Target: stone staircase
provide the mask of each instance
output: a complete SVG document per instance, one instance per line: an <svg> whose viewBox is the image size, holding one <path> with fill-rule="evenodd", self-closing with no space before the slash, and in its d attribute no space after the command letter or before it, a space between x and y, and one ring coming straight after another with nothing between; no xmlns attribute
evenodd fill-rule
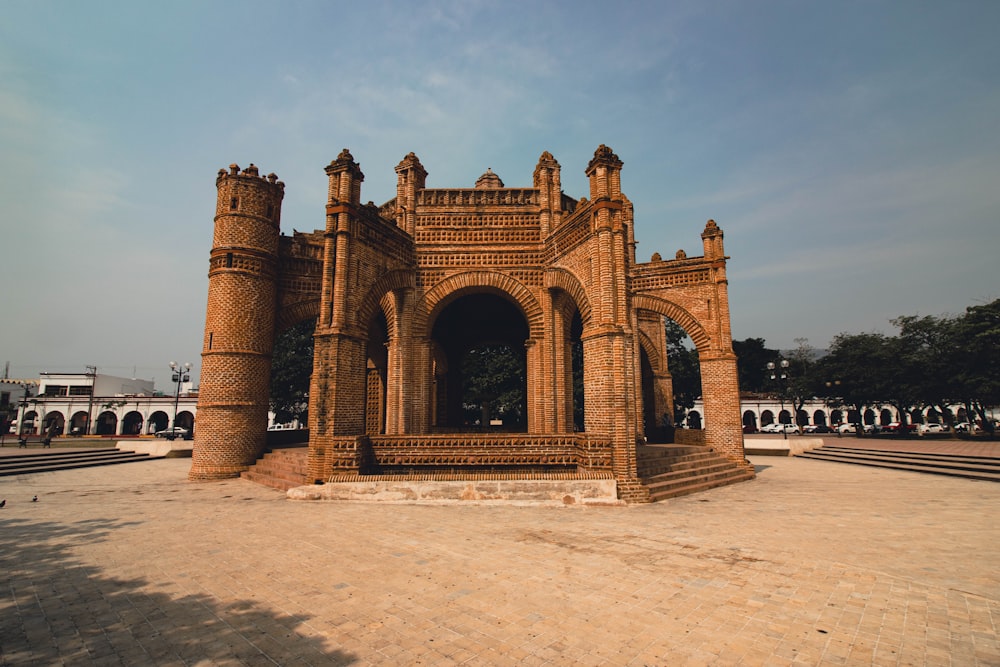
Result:
<svg viewBox="0 0 1000 667"><path fill-rule="evenodd" d="M310 483L307 474L308 446L297 446L293 447L276 448L268 452L246 471L241 473L241 477L259 484L283 491Z"/></svg>
<svg viewBox="0 0 1000 667"><path fill-rule="evenodd" d="M160 459L165 457L110 448L99 449L58 449L42 452L37 452L0 456L0 476L10 476L126 463Z"/></svg>
<svg viewBox="0 0 1000 667"><path fill-rule="evenodd" d="M941 453L924 453L834 446L823 446L796 454L796 457L887 468L1000 482L1000 457L958 455Z"/></svg>
<svg viewBox="0 0 1000 667"><path fill-rule="evenodd" d="M638 476L649 490L651 502L698 492L755 478L753 470L738 465L709 447L693 445L639 445L637 453Z"/></svg>

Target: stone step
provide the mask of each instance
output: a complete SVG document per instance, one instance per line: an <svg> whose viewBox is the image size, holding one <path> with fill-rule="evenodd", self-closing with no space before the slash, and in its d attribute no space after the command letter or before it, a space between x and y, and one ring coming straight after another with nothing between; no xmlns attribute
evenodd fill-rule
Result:
<svg viewBox="0 0 1000 667"><path fill-rule="evenodd" d="M658 460L651 460L643 459L637 462L637 467L640 477L651 477L667 473L690 470L695 470L707 466L719 464L732 465L729 460L715 453L698 456L695 460L684 456L684 460L677 461L664 459Z"/></svg>
<svg viewBox="0 0 1000 667"><path fill-rule="evenodd" d="M637 468L640 478L649 491L651 502L688 494L754 478L754 472L741 467L709 447L692 445L644 445L637 448Z"/></svg>
<svg viewBox="0 0 1000 667"><path fill-rule="evenodd" d="M676 479L664 484L659 484L654 480L648 485L650 490L650 498L653 502L691 494L710 489L753 479L756 475L751 471L741 469L733 465L731 469L713 473L693 475Z"/></svg>
<svg viewBox="0 0 1000 667"><path fill-rule="evenodd" d="M276 449L267 453L246 471L241 474L241 478L272 488L284 490L309 484L307 472L308 454L308 447L296 447Z"/></svg>
<svg viewBox="0 0 1000 667"><path fill-rule="evenodd" d="M981 480L1000 482L1000 460L993 463L986 457L951 457L947 455L924 455L920 453L904 452L879 452L870 450L832 451L822 447L796 455L802 458L866 466L887 468Z"/></svg>
<svg viewBox="0 0 1000 667"><path fill-rule="evenodd" d="M0 476L10 476L119 464L160 459L165 457L114 449L102 449L100 450L75 450L71 452L55 452L37 455L33 454L29 455L9 456L0 458Z"/></svg>

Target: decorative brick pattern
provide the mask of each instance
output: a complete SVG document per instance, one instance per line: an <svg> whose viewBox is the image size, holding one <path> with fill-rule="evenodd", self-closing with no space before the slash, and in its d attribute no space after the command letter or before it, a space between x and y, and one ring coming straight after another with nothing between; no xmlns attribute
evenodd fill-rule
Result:
<svg viewBox="0 0 1000 667"><path fill-rule="evenodd" d="M469 188L426 189L427 172L412 152L398 164L396 197L380 206L361 203L362 170L346 148L327 167L326 229L284 237L278 233L283 185L272 175L262 178L254 167L219 172L214 242L209 260L209 289L198 427L190 477L208 479L237 475L262 452L271 350L276 332L307 317L317 317L313 374L310 389L310 448L308 475L313 481L358 474L613 474L622 500L645 503L650 498L637 473L637 448L649 425L673 405L662 318L673 318L691 335L701 360L706 429L694 437L745 468L735 362L732 350L722 230L710 220L702 233L704 255L636 262L633 205L621 191L622 161L607 146L600 146L585 169L590 191L578 199L562 194L560 164L547 151L539 158L530 187L505 187L499 176L488 170ZM439 317L458 300L488 293L511 302L522 317L528 378L525 434L459 434L450 422L460 383L447 366L457 360L457 340L434 329ZM578 335L583 348L584 433L575 433L570 343Z"/></svg>

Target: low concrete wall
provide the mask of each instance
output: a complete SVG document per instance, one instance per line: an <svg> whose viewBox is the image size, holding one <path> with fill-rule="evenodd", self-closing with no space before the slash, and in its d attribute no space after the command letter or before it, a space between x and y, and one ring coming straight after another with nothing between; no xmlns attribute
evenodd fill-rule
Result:
<svg viewBox="0 0 1000 667"><path fill-rule="evenodd" d="M824 442L822 438L805 437L792 435L788 439L778 438L764 438L744 439L744 450L746 455L769 456L793 456L802 452L822 446Z"/></svg>
<svg viewBox="0 0 1000 667"><path fill-rule="evenodd" d="M192 456L192 441L178 440L170 441L158 438L154 440L136 440L120 441L116 443L116 449L124 451L132 451L147 454L151 456L161 456L169 458L188 458Z"/></svg>
<svg viewBox="0 0 1000 667"><path fill-rule="evenodd" d="M623 505L617 497L617 483L612 479L593 480L482 480L470 481L400 480L396 481L386 480L359 482L337 482L320 485L295 487L287 492L287 498L295 500L339 500L418 504L483 504L564 506L581 505Z"/></svg>

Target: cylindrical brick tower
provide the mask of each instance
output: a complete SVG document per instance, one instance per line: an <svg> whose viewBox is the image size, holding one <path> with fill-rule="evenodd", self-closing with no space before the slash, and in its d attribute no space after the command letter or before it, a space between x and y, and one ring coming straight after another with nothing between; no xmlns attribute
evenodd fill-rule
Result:
<svg viewBox="0 0 1000 667"><path fill-rule="evenodd" d="M273 173L263 178L253 163L243 171L234 163L227 172L220 169L216 183L218 193L213 242L210 258L208 299L203 348L196 431L189 480L221 479L237 476L256 460L265 447L271 361L274 340L277 299L276 279L281 205L285 186Z"/></svg>

